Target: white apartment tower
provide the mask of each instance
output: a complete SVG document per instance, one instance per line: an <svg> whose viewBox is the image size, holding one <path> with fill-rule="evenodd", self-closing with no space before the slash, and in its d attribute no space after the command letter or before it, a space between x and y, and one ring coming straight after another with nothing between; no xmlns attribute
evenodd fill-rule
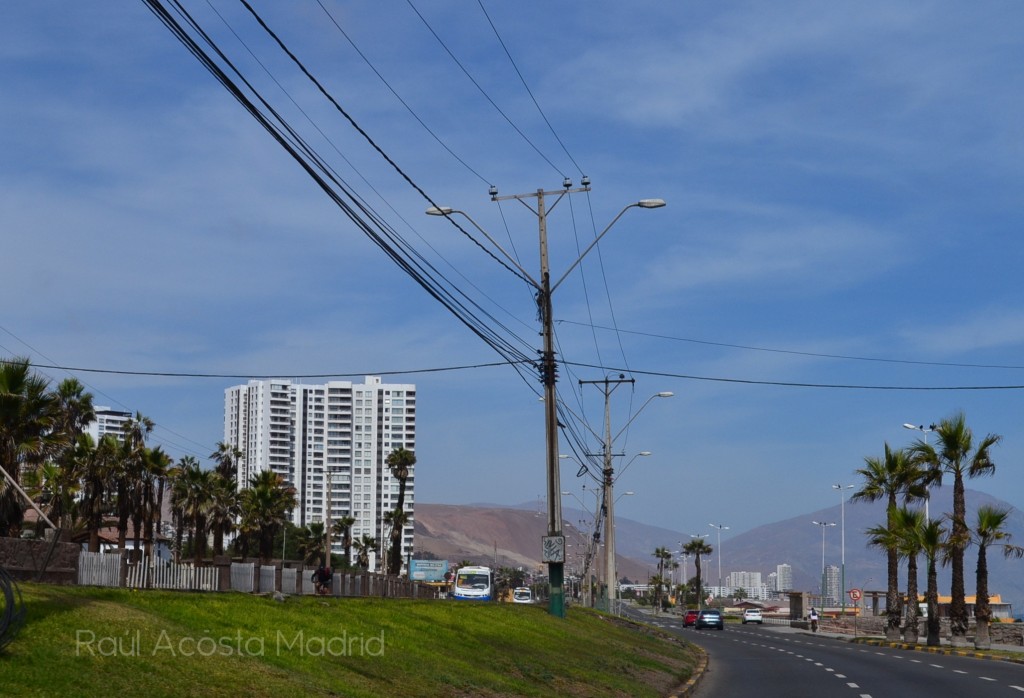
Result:
<svg viewBox="0 0 1024 698"><path fill-rule="evenodd" d="M122 443L124 439L124 426L133 416L131 412L114 410L107 406L95 406L94 410L96 418L86 426L86 430L97 444L105 435L112 435Z"/></svg>
<svg viewBox="0 0 1024 698"><path fill-rule="evenodd" d="M793 584L792 567L788 564L783 564L777 565L776 572L776 591L781 592L789 591L793 589Z"/></svg>
<svg viewBox="0 0 1024 698"><path fill-rule="evenodd" d="M367 376L363 384L339 380L317 385L294 383L288 379L254 380L225 390L224 441L243 452L238 464L238 487L245 487L253 474L269 469L281 475L296 491L297 505L289 517L297 527L323 521L329 506L331 523L346 515L356 519L351 532L354 541L367 534L378 539L379 547L369 562L373 570L388 544L390 530L382 518L397 505L399 484L385 462L389 454L400 446L415 453L416 389L414 384L384 384L378 376ZM403 561L412 550L414 517L414 465L406 484L404 509L409 518L403 532ZM342 541L334 538L332 551L343 555Z"/></svg>

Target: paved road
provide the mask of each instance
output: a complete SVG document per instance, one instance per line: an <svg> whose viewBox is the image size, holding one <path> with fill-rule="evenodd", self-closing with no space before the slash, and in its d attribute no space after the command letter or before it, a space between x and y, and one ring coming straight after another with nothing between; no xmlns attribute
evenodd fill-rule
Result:
<svg viewBox="0 0 1024 698"><path fill-rule="evenodd" d="M646 615L638 618L684 637L705 649L709 657L708 669L692 695L702 698L736 697L781 698L848 696L852 698L871 698L916 696L985 698L989 696L1024 696L1024 665L983 659L871 646L794 630L787 627L727 624L725 631L681 629L678 618L659 618Z"/></svg>

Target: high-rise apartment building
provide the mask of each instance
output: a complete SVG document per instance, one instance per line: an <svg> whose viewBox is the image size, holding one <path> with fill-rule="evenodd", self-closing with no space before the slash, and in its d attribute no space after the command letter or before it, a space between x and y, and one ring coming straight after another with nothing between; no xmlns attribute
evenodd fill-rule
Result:
<svg viewBox="0 0 1024 698"><path fill-rule="evenodd" d="M825 589L824 591L825 599L822 604L827 603L833 605L840 605L840 570L839 566L833 565L827 565L825 569Z"/></svg>
<svg viewBox="0 0 1024 698"><path fill-rule="evenodd" d="M86 426L86 432L90 434L96 444L106 435L112 435L119 441L124 441L124 425L133 417L131 412L114 410L107 406L95 406L94 411L97 418Z"/></svg>
<svg viewBox="0 0 1024 698"><path fill-rule="evenodd" d="M399 485L385 462L389 454L400 447L415 453L416 389L414 384L384 384L378 376L367 376L364 383L336 381L315 385L296 383L286 379L254 380L225 390L224 442L243 452L236 469L240 488L246 486L254 474L270 469L282 476L296 491L297 505L289 517L297 527L326 520L329 508L330 523L349 515L355 519L351 532L354 541L366 534L379 540L377 550L370 555L370 567L374 570L390 538L390 526L384 522L384 515L396 508ZM409 519L403 530L403 561L413 546L414 465L407 480L404 509ZM334 537L332 551L343 555L342 541Z"/></svg>
<svg viewBox="0 0 1024 698"><path fill-rule="evenodd" d="M792 567L788 564L783 564L777 565L776 572L776 591L781 592L789 591L793 589L793 584Z"/></svg>

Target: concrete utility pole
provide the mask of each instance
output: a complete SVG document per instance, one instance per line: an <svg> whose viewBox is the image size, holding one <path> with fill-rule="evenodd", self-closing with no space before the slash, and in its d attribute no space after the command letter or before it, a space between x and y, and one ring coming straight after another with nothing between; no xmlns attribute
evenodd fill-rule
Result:
<svg viewBox="0 0 1024 698"><path fill-rule="evenodd" d="M620 385L627 383L634 385L636 379L626 379L621 374L618 379L605 378L599 381L579 381L580 385L588 384L603 385L605 404L605 427L603 453L603 506L605 513L605 540L608 611L615 614L614 606L617 595L617 583L614 516L613 478L614 474L610 412L610 395Z"/></svg>
<svg viewBox="0 0 1024 698"><path fill-rule="evenodd" d="M552 294L626 211L632 207L657 208L666 206L662 199L644 199L623 208L619 213L591 243L556 282L551 283L549 265L546 220L548 213L568 194L590 191L590 179L584 175L579 188L572 188L571 180L565 178L562 190L546 191L540 189L532 193L498 196L497 187L490 187L489 194L492 202L515 199L536 215L538 221L540 256L540 281L536 280L480 226L465 212L446 207L431 207L425 212L429 215L449 217L456 212L465 217L525 278L537 290L537 301L541 319L543 343L540 365L541 379L544 387L548 528L542 543L542 562L548 563L549 593L549 614L560 617L565 617L564 584L565 543L562 528L558 442L557 397L556 393L557 367L553 343L553 325ZM549 196L557 197L552 205L547 209L545 199ZM536 210L527 203L527 199L537 199Z"/></svg>

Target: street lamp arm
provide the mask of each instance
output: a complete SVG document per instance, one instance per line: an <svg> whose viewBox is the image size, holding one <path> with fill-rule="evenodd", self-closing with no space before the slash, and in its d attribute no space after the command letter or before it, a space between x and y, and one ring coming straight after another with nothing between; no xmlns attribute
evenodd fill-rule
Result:
<svg viewBox="0 0 1024 698"><path fill-rule="evenodd" d="M614 481L617 481L619 477L621 477L628 468L638 457L651 455L651 451L641 451L636 454L615 474Z"/></svg>
<svg viewBox="0 0 1024 698"><path fill-rule="evenodd" d="M665 206L665 202L660 199L645 199L626 206L617 214L601 233L597 235L594 239L558 280L551 286L550 291L553 293L560 285L579 264L582 260L624 214L628 210L634 207L647 208L659 208Z"/></svg>
<svg viewBox="0 0 1024 698"><path fill-rule="evenodd" d="M505 258L508 261L518 270L535 289L541 290L540 284L495 240L478 224L466 212L448 207L431 207L426 210L426 215L450 217L453 214L460 214L474 226Z"/></svg>
<svg viewBox="0 0 1024 698"><path fill-rule="evenodd" d="M640 414L648 404L656 398L667 398L671 397L675 394L670 391L663 391L658 393L657 393L648 398L626 423L622 428L612 439L613 442L619 438Z"/></svg>

